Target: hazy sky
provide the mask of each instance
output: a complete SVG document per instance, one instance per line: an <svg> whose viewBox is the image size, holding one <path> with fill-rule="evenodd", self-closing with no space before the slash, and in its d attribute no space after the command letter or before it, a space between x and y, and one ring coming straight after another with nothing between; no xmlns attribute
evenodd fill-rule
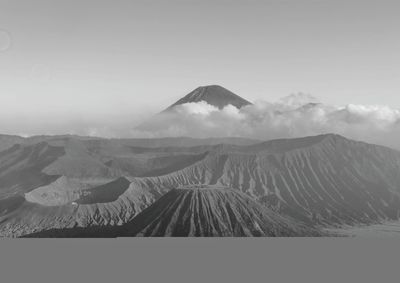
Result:
<svg viewBox="0 0 400 283"><path fill-rule="evenodd" d="M298 92L309 93L330 104L383 104L400 109L400 22L398 1L297 1L236 1L148 0L144 1L0 0L0 132L21 134L58 133L75 133L84 134L94 127L128 127L164 108L199 85L219 84L250 100L274 101L283 96Z"/></svg>

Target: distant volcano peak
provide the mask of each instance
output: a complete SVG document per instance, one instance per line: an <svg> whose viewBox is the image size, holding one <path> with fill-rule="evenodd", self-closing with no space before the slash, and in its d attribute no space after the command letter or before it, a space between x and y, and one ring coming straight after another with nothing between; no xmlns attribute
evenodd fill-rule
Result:
<svg viewBox="0 0 400 283"><path fill-rule="evenodd" d="M212 105L221 109L230 104L238 108L241 108L252 103L246 100L225 88L221 86L217 85L209 85L205 86L201 86L197 88L179 100L168 108L166 109L169 110L176 106L187 103L194 103L204 101L211 105Z"/></svg>

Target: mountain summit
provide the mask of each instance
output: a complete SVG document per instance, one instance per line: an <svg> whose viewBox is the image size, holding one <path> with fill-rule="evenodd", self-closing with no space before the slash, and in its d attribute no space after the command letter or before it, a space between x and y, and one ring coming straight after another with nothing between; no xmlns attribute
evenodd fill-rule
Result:
<svg viewBox="0 0 400 283"><path fill-rule="evenodd" d="M175 106L187 103L194 103L204 101L211 105L212 105L221 109L230 104L238 108L241 108L252 103L244 99L223 87L218 85L210 85L208 86L202 86L197 88L188 94L166 109L167 111L175 107Z"/></svg>
<svg viewBox="0 0 400 283"><path fill-rule="evenodd" d="M166 125L179 125L180 121L179 116L163 115L174 113L175 107L188 103L195 103L203 101L219 109L222 109L228 105L232 105L239 109L252 103L246 100L225 88L218 85L210 85L208 86L202 86L197 88L167 108L136 127L135 129L153 132L165 130Z"/></svg>

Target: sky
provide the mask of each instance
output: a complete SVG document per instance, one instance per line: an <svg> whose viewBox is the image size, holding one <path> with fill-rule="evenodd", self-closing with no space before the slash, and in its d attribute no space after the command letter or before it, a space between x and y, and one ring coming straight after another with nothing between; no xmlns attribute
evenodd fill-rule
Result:
<svg viewBox="0 0 400 283"><path fill-rule="evenodd" d="M165 108L200 85L218 84L251 101L278 101L281 97L300 92L309 94L330 105L381 105L400 110L400 40L398 28L400 24L398 1L336 1L286 0L274 1L192 0L148 1L0 0L0 132L7 134L91 134L107 135L109 128L118 129L113 135L123 136L124 130L131 128Z"/></svg>

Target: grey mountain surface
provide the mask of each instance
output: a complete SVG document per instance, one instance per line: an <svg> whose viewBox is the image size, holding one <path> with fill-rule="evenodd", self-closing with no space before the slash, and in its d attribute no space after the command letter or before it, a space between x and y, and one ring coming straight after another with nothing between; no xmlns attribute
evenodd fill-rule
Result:
<svg viewBox="0 0 400 283"><path fill-rule="evenodd" d="M324 226L360 223L373 223L389 219L398 219L400 208L399 188L400 180L400 153L389 148L353 141L337 135L329 135L271 141L242 146L236 145L209 145L190 147L176 147L154 148L133 147L110 140L78 140L70 138L49 145L48 141L34 145L16 146L0 153L0 164L11 164L3 167L0 172L1 183L0 235L9 237L19 236L56 228L120 226L132 221L138 214L169 192L177 188L195 185L223 186L245 194L260 204L280 214L304 223ZM19 178L21 172L29 172L30 178Z"/></svg>
<svg viewBox="0 0 400 283"><path fill-rule="evenodd" d="M197 139L184 137L149 139L109 139L69 135L24 137L0 135L0 236L13 237L28 235L61 235L65 233L74 235L109 236L159 235L168 236L216 236L297 235L310 233L314 235L315 229L310 227L328 227L346 225L379 223L383 221L400 219L400 152L386 147L350 140L338 135L326 134L301 138L260 141L237 137ZM173 111L176 106L186 103L204 101L218 108L231 104L239 109L251 103L219 86L208 86L198 88L161 113ZM318 107L318 104L306 104L303 108ZM274 226L279 233L271 233Z"/></svg>
<svg viewBox="0 0 400 283"><path fill-rule="evenodd" d="M151 138L132 138L110 139L96 137L69 135L34 136L25 138L20 136L6 135L0 135L0 152L5 150L15 145L33 145L42 142L47 142L51 145L61 145L70 140L79 140L94 143L102 143L103 140L106 143L112 142L119 145L123 145L135 147L153 148L166 147L188 147L223 144L244 145L249 145L261 142L260 140L240 137L225 137L203 138L177 137Z"/></svg>
<svg viewBox="0 0 400 283"><path fill-rule="evenodd" d="M59 141L70 139L83 140L87 140L102 139L97 137L89 137L74 135L40 135L27 137L23 137L15 135L4 135L0 134L0 152L5 150L15 145L33 145L42 142L47 142L56 143Z"/></svg>
<svg viewBox="0 0 400 283"><path fill-rule="evenodd" d="M260 204L245 194L233 189L216 186L195 185L171 190L149 207L143 211L131 221L124 225L116 227L103 227L74 228L58 230L54 229L29 235L29 237L91 237L95 236L110 237L130 237L134 236L155 237L240 237L249 236L280 237L321 236L322 234L313 228L284 217Z"/></svg>
<svg viewBox="0 0 400 283"><path fill-rule="evenodd" d="M198 237L217 236L221 237L228 236L267 236L271 237L294 236L317 236L321 234L307 226L299 224L282 216L263 206L245 194L234 189L215 186L201 186L185 187L171 190L151 206L142 212L129 223L121 227L120 236L169 236Z"/></svg>
<svg viewBox="0 0 400 283"><path fill-rule="evenodd" d="M184 147L179 139L162 140L161 144L180 146L163 148L142 148L130 145L136 145L136 140L107 140L99 139L91 140L72 137L47 137L47 142L31 145L29 141L24 145L15 145L0 153L0 229L10 236L38 229L56 227L60 225L87 225L123 223L160 196L159 192L146 187L144 192L139 188L131 188L133 183L122 176L152 176L169 173L183 168L204 157L206 149L210 146ZM200 143L193 139L185 139L184 143ZM248 143L246 139L233 139L236 141ZM209 141L204 139L201 142L212 143L219 139ZM129 198L119 197L123 192Z"/></svg>
<svg viewBox="0 0 400 283"><path fill-rule="evenodd" d="M16 144L22 144L24 140L24 138L19 136L9 135L1 135L0 133L0 152L5 150L11 147Z"/></svg>

